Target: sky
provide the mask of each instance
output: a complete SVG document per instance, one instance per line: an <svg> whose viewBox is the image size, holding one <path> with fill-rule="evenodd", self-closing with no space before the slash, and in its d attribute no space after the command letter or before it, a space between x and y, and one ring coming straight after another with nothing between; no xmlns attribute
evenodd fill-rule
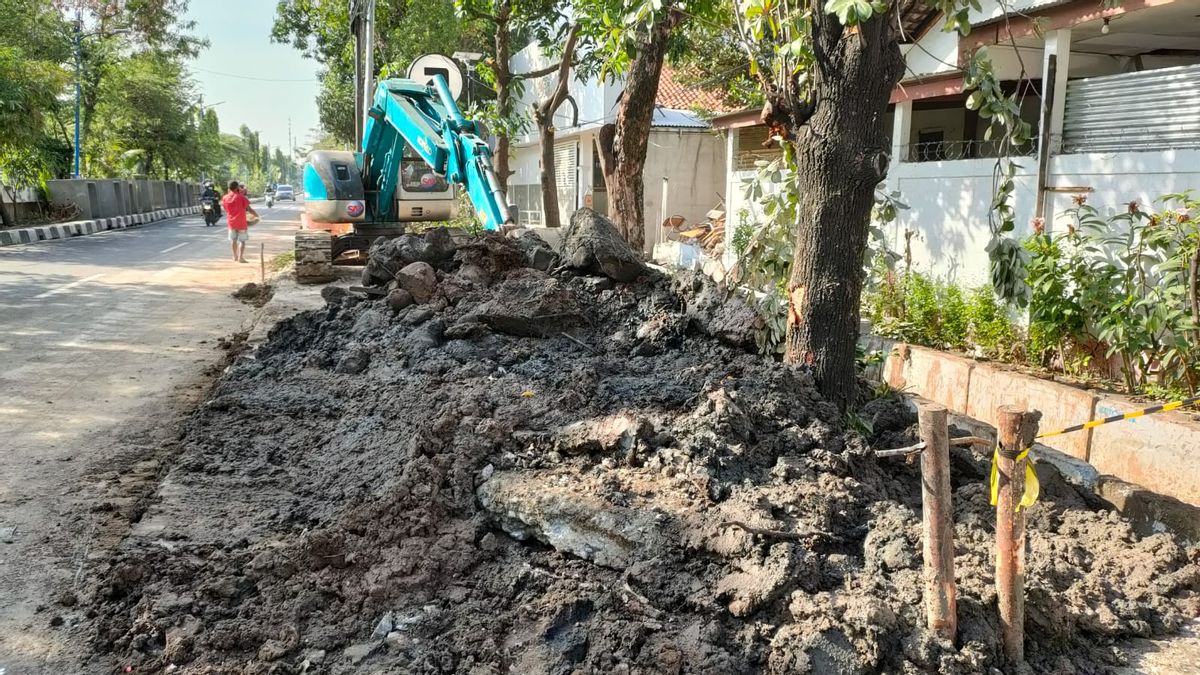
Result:
<svg viewBox="0 0 1200 675"><path fill-rule="evenodd" d="M191 0L187 16L196 22L195 35L209 39L210 46L188 65L205 105L215 105L222 132L237 133L242 123L259 132L262 142L288 151L288 118L297 145L305 145L319 122L316 100L319 89L317 78L318 64L289 45L272 43L270 37L276 2L272 0Z"/></svg>

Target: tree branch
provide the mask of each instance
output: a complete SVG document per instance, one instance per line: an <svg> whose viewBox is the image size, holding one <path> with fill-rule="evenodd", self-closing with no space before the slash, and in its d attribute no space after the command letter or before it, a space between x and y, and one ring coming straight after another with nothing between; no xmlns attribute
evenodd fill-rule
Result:
<svg viewBox="0 0 1200 675"><path fill-rule="evenodd" d="M560 61L560 62L538 69L524 73L517 74L513 74L513 77L518 77L524 79L530 79L542 77L550 74L559 70L563 63L567 61ZM572 62L567 65L574 65Z"/></svg>
<svg viewBox="0 0 1200 675"><path fill-rule="evenodd" d="M554 113L569 95L569 86L570 72L577 40L582 26L577 22L570 29L564 49L563 56L558 69L558 78L555 89L548 98L539 103L537 113L541 122L551 124Z"/></svg>
<svg viewBox="0 0 1200 675"><path fill-rule="evenodd" d="M482 12L469 6L464 5L461 9L464 15L474 19L485 21L499 26L500 21L496 16Z"/></svg>

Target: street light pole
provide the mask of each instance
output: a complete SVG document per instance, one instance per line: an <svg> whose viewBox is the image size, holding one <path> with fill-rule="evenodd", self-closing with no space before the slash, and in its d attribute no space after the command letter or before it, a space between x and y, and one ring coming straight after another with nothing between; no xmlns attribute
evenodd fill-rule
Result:
<svg viewBox="0 0 1200 675"><path fill-rule="evenodd" d="M80 177L80 161L81 157L80 146L80 121L81 77L81 29L82 19L81 12L77 12L77 16L74 28L75 83L74 137L74 166L73 177L77 179Z"/></svg>

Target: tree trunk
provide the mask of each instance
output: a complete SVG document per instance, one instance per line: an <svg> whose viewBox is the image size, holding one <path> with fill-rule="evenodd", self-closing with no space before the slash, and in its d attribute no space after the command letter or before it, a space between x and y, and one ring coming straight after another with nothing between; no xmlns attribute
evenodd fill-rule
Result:
<svg viewBox="0 0 1200 675"><path fill-rule="evenodd" d="M6 228L15 226L16 206L15 195L12 200L14 216L11 220L8 214L4 207L4 197L8 191L1 178L0 181L0 225Z"/></svg>
<svg viewBox="0 0 1200 675"><path fill-rule="evenodd" d="M508 24L511 13L511 6L506 2L498 2L495 15L495 59L494 68L496 84L496 110L498 118L505 119L512 104L510 88L513 77L510 69L511 49L511 37L509 33ZM497 145L494 157L494 168L499 185L508 200L508 180L513 173L510 167L510 149L511 141L508 131L501 126L495 130Z"/></svg>
<svg viewBox="0 0 1200 675"><path fill-rule="evenodd" d="M555 133L553 125L539 122L539 137L541 156L540 178L543 208L543 225L548 228L557 228L561 226L556 180L556 168L554 164L554 155Z"/></svg>
<svg viewBox="0 0 1200 675"><path fill-rule="evenodd" d="M602 167L608 193L610 217L634 250L642 253L645 244L644 187L643 172L660 77L671 32L680 22L682 15L671 10L652 26L647 43L643 44L630 62L615 124L607 124L600 130L598 142Z"/></svg>
<svg viewBox="0 0 1200 675"><path fill-rule="evenodd" d="M785 362L809 364L822 394L844 411L852 404L856 387L855 355L859 326L864 259L875 186L886 177L890 151L883 122L891 91L902 75L904 64L892 27L895 17L890 14L872 19L854 31L842 28L835 15L818 11L812 16L815 54L813 106L797 105L794 99L773 101L773 111L792 133L796 152L799 202L794 259L788 286L788 311Z"/></svg>

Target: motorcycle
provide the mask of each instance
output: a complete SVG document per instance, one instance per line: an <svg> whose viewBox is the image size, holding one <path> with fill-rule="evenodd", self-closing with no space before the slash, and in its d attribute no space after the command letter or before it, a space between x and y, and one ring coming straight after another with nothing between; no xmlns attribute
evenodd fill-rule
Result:
<svg viewBox="0 0 1200 675"><path fill-rule="evenodd" d="M221 210L215 199L211 198L203 198L201 201L202 210L206 226L214 226L219 220L221 216Z"/></svg>
<svg viewBox="0 0 1200 675"><path fill-rule="evenodd" d="M274 195L269 192L266 196L266 205L269 209L273 206L274 200Z"/></svg>

